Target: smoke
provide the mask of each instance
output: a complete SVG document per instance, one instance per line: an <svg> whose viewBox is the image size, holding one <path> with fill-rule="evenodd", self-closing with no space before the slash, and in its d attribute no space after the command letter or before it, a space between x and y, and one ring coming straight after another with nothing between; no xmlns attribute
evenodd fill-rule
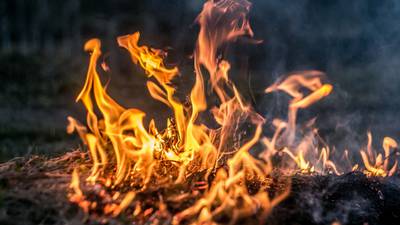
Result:
<svg viewBox="0 0 400 225"><path fill-rule="evenodd" d="M383 136L391 136L397 139L400 132L399 121L396 114L400 106L400 78L398 74L399 68L400 53L396 50L400 43L400 26L398 22L400 18L400 4L396 1L387 1L383 3L378 3L362 1L337 1L333 2L319 1L254 1L250 19L254 29L256 38L265 39L261 49L256 49L250 59L261 59L250 63L254 75L253 82L259 93L258 98L259 110L268 116L279 114L284 115L287 99L280 97L272 99L263 95L261 84L268 86L278 77L294 71L309 69L321 70L327 74L329 83L334 84L334 91L327 99L301 112L299 120L306 120L318 115L317 126L328 143L335 146L339 150L348 149L355 152L366 143L366 132L371 130L374 136L375 147L379 149Z"/></svg>

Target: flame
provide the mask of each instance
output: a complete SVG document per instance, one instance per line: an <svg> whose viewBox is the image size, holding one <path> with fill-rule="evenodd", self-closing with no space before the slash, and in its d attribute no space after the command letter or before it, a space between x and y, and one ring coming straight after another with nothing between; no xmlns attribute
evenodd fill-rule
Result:
<svg viewBox="0 0 400 225"><path fill-rule="evenodd" d="M329 158L328 146L319 150L316 144L318 138L319 138L317 130L311 128L300 140L296 140L296 120L298 109L304 109L308 107L327 96L332 92L333 86L329 84L323 84L322 79L321 78L325 75L318 71L303 71L303 72L290 75L285 79L279 80L264 90L266 93L270 93L278 91L283 91L293 98L289 102L287 122L280 119L274 119L273 124L276 129L272 139L264 138L264 142L270 151L286 153L295 163L298 169L303 173L313 173L316 169L314 165L306 159L306 155L313 152L320 152L319 160L322 160L322 169L317 172L322 172L328 169L332 169L337 174L338 174L336 166ZM312 119L306 127L311 127L315 123ZM285 147L280 150L276 143L279 143ZM305 89L311 92L307 95L301 91Z"/></svg>
<svg viewBox="0 0 400 225"><path fill-rule="evenodd" d="M140 32L117 37L118 45L129 52L132 62L141 68L148 78L146 86L152 98L165 104L172 112L173 116L160 125L152 119L148 124L144 124L146 113L136 108L126 108L120 105L107 93L97 70L98 61L101 56L101 42L97 39L90 39L84 46L85 51L91 53L85 83L76 100L82 102L87 111L86 126L69 116L68 134L76 130L83 142L87 147L92 166L85 182L89 185L103 185L110 193L103 191L99 195L112 201L102 205L94 201L89 201L80 187L79 176L75 169L72 175L70 201L75 202L87 212L95 209L107 215L116 216L131 207L133 217L141 215L145 217L152 213L154 209L145 207L138 198L140 194L170 187L187 187L179 194L168 199L177 202L190 197L194 199L191 205L174 216L171 223L178 224L184 221L212 224L221 216L228 214L232 224L242 218L257 214L262 221L273 208L290 193L290 186L272 198L268 193L273 170L282 168L307 174L332 172L339 175L338 167L331 158L332 153L331 149L318 134L318 130L314 127L315 119L308 122L300 135L296 127L297 112L310 107L328 96L333 90L333 85L323 82L324 74L318 71L306 71L294 74L279 80L264 90L268 93L282 91L290 96L287 118L272 118L271 122L274 133L272 137L263 136L266 119L259 115L239 92L239 90L229 78L230 64L221 52L223 47L241 37L245 37L252 40L253 34L248 18L251 4L245 0L227 0L211 1L206 2L196 21L200 27L193 58L195 82L189 94L190 100L189 104L184 104L175 95L174 79L180 74L178 67L170 67L164 62L167 52L139 44ZM371 146L371 135L368 133L369 141L366 152L362 150L361 154L365 167L365 173L377 176L393 175L397 167L397 158L391 167L389 158L398 146L396 140L386 137L383 142L384 156L380 153L375 159ZM208 109L217 127L210 127L200 122L199 117ZM273 165L271 157L278 155L291 159L292 165ZM162 196L157 204L162 213L168 212L168 208ZM242 137L244 126L252 130L252 138ZM262 143L265 149L257 157L254 149ZM196 192L189 188L192 177L196 177ZM217 103L207 101L209 95L216 96ZM256 188L249 189L248 183L256 184ZM209 76L209 85L204 84ZM207 91L210 86L212 93Z"/></svg>
<svg viewBox="0 0 400 225"><path fill-rule="evenodd" d="M73 192L69 195L69 200L76 203L87 213L89 210L90 202L86 200L86 199L80 187L80 180L79 176L78 171L77 169L74 169L72 175L71 183L70 184L70 188L71 188Z"/></svg>
<svg viewBox="0 0 400 225"><path fill-rule="evenodd" d="M359 150L365 167L364 173L369 176L392 176L396 172L398 163L397 159L395 159L393 165L389 169L389 163L390 157L392 153L396 153L398 146L397 142L393 139L389 137L385 137L383 140L382 147L384 151L384 156L380 153L376 155L376 154L372 149L372 136L370 132L368 134L368 138L367 153L363 150ZM391 149L396 150L391 153Z"/></svg>
<svg viewBox="0 0 400 225"><path fill-rule="evenodd" d="M304 72L291 75L285 79L279 80L264 91L267 93L278 91L284 91L292 97L289 103L288 116L288 121L283 121L275 118L273 125L277 128L272 139L266 137L262 139L270 151L284 153L292 159L301 173L314 173L317 169L320 174L326 171L331 171L338 175L342 174L338 170L336 165L330 158L330 148L321 140L323 147L318 147L315 143L317 139L321 139L318 134L317 130L313 129L309 132L302 136L300 140L296 140L296 119L298 109L303 109L308 107L327 96L332 92L333 86L329 84L323 84L321 80L323 73L316 71L304 71ZM367 152L359 150L365 167L364 173L369 176L392 176L396 171L398 167L398 162L396 158L389 169L390 156L397 152L398 145L396 141L388 136L384 138L382 146L384 151L384 155L375 153L372 149L372 135L369 131L368 136ZM319 153L319 158L314 157L314 162L312 163L306 159L305 155L314 152ZM276 143L281 142L285 147L281 150L277 150ZM307 95L301 92L302 88L308 89L311 93ZM359 166L356 164L352 167L351 171L357 170ZM344 151L345 158L348 158L348 150ZM321 168L316 168L318 163L322 163ZM313 119L309 125L314 123Z"/></svg>
<svg viewBox="0 0 400 225"><path fill-rule="evenodd" d="M172 185L182 183L192 174L205 171L203 179L207 180L210 173L217 171L216 176L206 193L192 206L178 214L174 220L179 221L189 216L197 217L199 221L212 221L215 215L233 212L237 218L260 211L264 214L285 197L288 191L275 199L270 199L266 190L268 182L261 182L267 178L272 169L270 162L257 160L250 153L250 148L256 144L261 136L264 119L255 112L245 101L234 84L228 77L230 66L229 62L220 56L219 49L224 43L233 41L243 35L253 36L247 17L250 6L248 1L207 1L197 20L200 26L200 31L194 55L195 83L190 94L190 107L185 107L174 95L176 90L171 82L180 73L177 67L168 68L164 63L165 54L161 50L139 45L139 32L129 35L122 36L117 39L119 46L129 51L133 63L141 67L150 80L153 76L155 81L148 80L147 87L151 96L171 108L174 118L166 121L166 130L159 131L153 119L147 126L143 123L145 113L136 108L127 109L121 106L107 94L96 68L97 62L101 54L101 42L97 39L89 40L83 48L91 54L85 85L76 99L83 102L87 112L87 129L71 118L68 132L77 131L88 148L93 165L91 173L86 180L90 183L101 183L115 190L121 187L134 187L121 199L119 204L109 204L103 207L104 213L116 216L128 207L138 193L150 189L149 183L160 185ZM210 110L219 127L212 129L203 124L199 124L197 120L201 112L207 110L205 78L201 66L206 68L214 92L221 102ZM240 147L234 139L239 126L244 123L252 124L256 131L252 139ZM244 182L250 179L263 183L257 194L250 194ZM78 191L75 176L71 184L77 197L83 195ZM237 208L234 203L240 199L244 200L243 206ZM101 112L101 116L97 116L95 106ZM170 169L165 168L167 161Z"/></svg>

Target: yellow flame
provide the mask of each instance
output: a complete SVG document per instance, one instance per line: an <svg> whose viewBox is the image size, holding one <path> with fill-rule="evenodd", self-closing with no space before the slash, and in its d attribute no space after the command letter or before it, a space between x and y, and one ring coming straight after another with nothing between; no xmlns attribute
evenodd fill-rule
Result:
<svg viewBox="0 0 400 225"><path fill-rule="evenodd" d="M397 149L398 145L396 141L389 137L384 137L382 147L384 151L384 156L380 153L376 155L372 148L372 136L370 132L368 134L368 139L367 152L360 150L360 152L365 168L364 173L369 176L392 176L396 172L398 163L397 158L394 159L393 165L389 168L389 162L391 154L391 149Z"/></svg>

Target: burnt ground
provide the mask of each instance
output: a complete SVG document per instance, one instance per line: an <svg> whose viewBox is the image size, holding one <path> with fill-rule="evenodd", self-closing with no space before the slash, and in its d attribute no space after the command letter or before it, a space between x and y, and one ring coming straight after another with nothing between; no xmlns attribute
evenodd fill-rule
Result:
<svg viewBox="0 0 400 225"><path fill-rule="evenodd" d="M339 176L333 175L293 175L292 180L292 187L290 196L275 208L267 219L266 224L274 225L287 224L331 224L335 222L342 224L399 224L400 220L400 180L399 176L384 178L369 178L361 173L355 172ZM85 154L79 151L73 151L59 157L49 158L34 156L23 158L16 158L0 165L0 224L7 225L22 224L20 225L39 224L49 225L58 224L131 224L130 216L123 213L115 218L105 216L87 215L77 206L69 202L67 198L68 188L71 177L72 169L76 167L89 166ZM135 223L142 224L147 220L154 221L161 213L155 208L142 215ZM248 218L240 221L240 224L260 224L253 218ZM147 200L158 197L156 192L145 194L142 198ZM280 185L277 183L271 187L272 192L279 189ZM167 223L172 222L166 217L160 217L160 221Z"/></svg>
<svg viewBox="0 0 400 225"><path fill-rule="evenodd" d="M292 191L289 197L283 202L275 208L269 219L270 224L331 224L336 221L342 224L399 224L400 220L399 202L400 198L398 194L400 190L400 180L399 176L386 178L368 178L360 172L355 173L349 173L339 176L295 176L292 180Z"/></svg>

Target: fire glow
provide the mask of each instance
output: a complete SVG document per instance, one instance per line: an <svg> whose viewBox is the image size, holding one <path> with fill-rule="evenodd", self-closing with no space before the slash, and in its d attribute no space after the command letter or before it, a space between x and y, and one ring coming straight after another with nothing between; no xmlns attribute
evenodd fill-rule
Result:
<svg viewBox="0 0 400 225"><path fill-rule="evenodd" d="M322 174L333 173L338 175L359 169L369 176L392 176L397 170L396 150L398 146L394 139L385 136L382 144L383 154L372 150L372 135L368 133L368 145L360 153L364 165L351 164L350 169L341 168L330 158L331 148L321 141L313 120L308 123L301 138L297 135L296 118L298 111L306 109L327 96L333 91L333 86L323 82L324 74L318 71L306 71L285 77L265 89L265 93L284 92L291 97L288 107L287 119L277 118L264 118L256 112L229 78L230 63L220 54L222 46L241 37L253 38L253 33L247 15L252 5L245 0L229 0L211 1L205 3L197 21L200 28L193 56L195 82L189 94L189 104L184 104L175 95L174 78L180 74L178 67L168 67L163 61L166 54L161 50L139 45L140 33L117 37L118 45L129 52L133 63L141 68L149 79L146 85L151 96L171 109L173 116L162 125L166 129L160 130L153 119L149 124L144 124L145 112L135 108L126 109L108 95L100 79L97 69L98 60L101 55L101 42L97 39L88 40L83 49L91 54L85 83L76 101L82 101L87 111L86 127L69 116L68 132L77 132L88 149L92 166L85 183L93 188L104 187L98 194L102 200L93 200L82 190L78 169L73 172L69 199L80 206L84 211L116 216L127 210L133 218L147 217L155 211L167 221L176 224L184 223L211 224L227 220L232 224L244 217L255 216L261 220L266 219L270 211L290 193L290 181L280 193L269 193L273 173L290 174L299 173L308 174L315 173ZM252 128L252 134L244 141L236 141L237 130L244 124ZM204 111L209 111L218 127L211 128L198 121ZM151 204L143 202L138 195L154 191L157 199ZM263 135L263 129L266 121L271 121L275 133L270 137ZM208 86L217 98L219 104L207 104ZM184 208L172 213L170 204L185 201ZM278 165L273 164L272 157L279 155L286 161ZM253 150L256 145L263 145L263 151L259 154ZM179 192L170 193L163 190L178 186ZM342 155L347 157L347 150Z"/></svg>

